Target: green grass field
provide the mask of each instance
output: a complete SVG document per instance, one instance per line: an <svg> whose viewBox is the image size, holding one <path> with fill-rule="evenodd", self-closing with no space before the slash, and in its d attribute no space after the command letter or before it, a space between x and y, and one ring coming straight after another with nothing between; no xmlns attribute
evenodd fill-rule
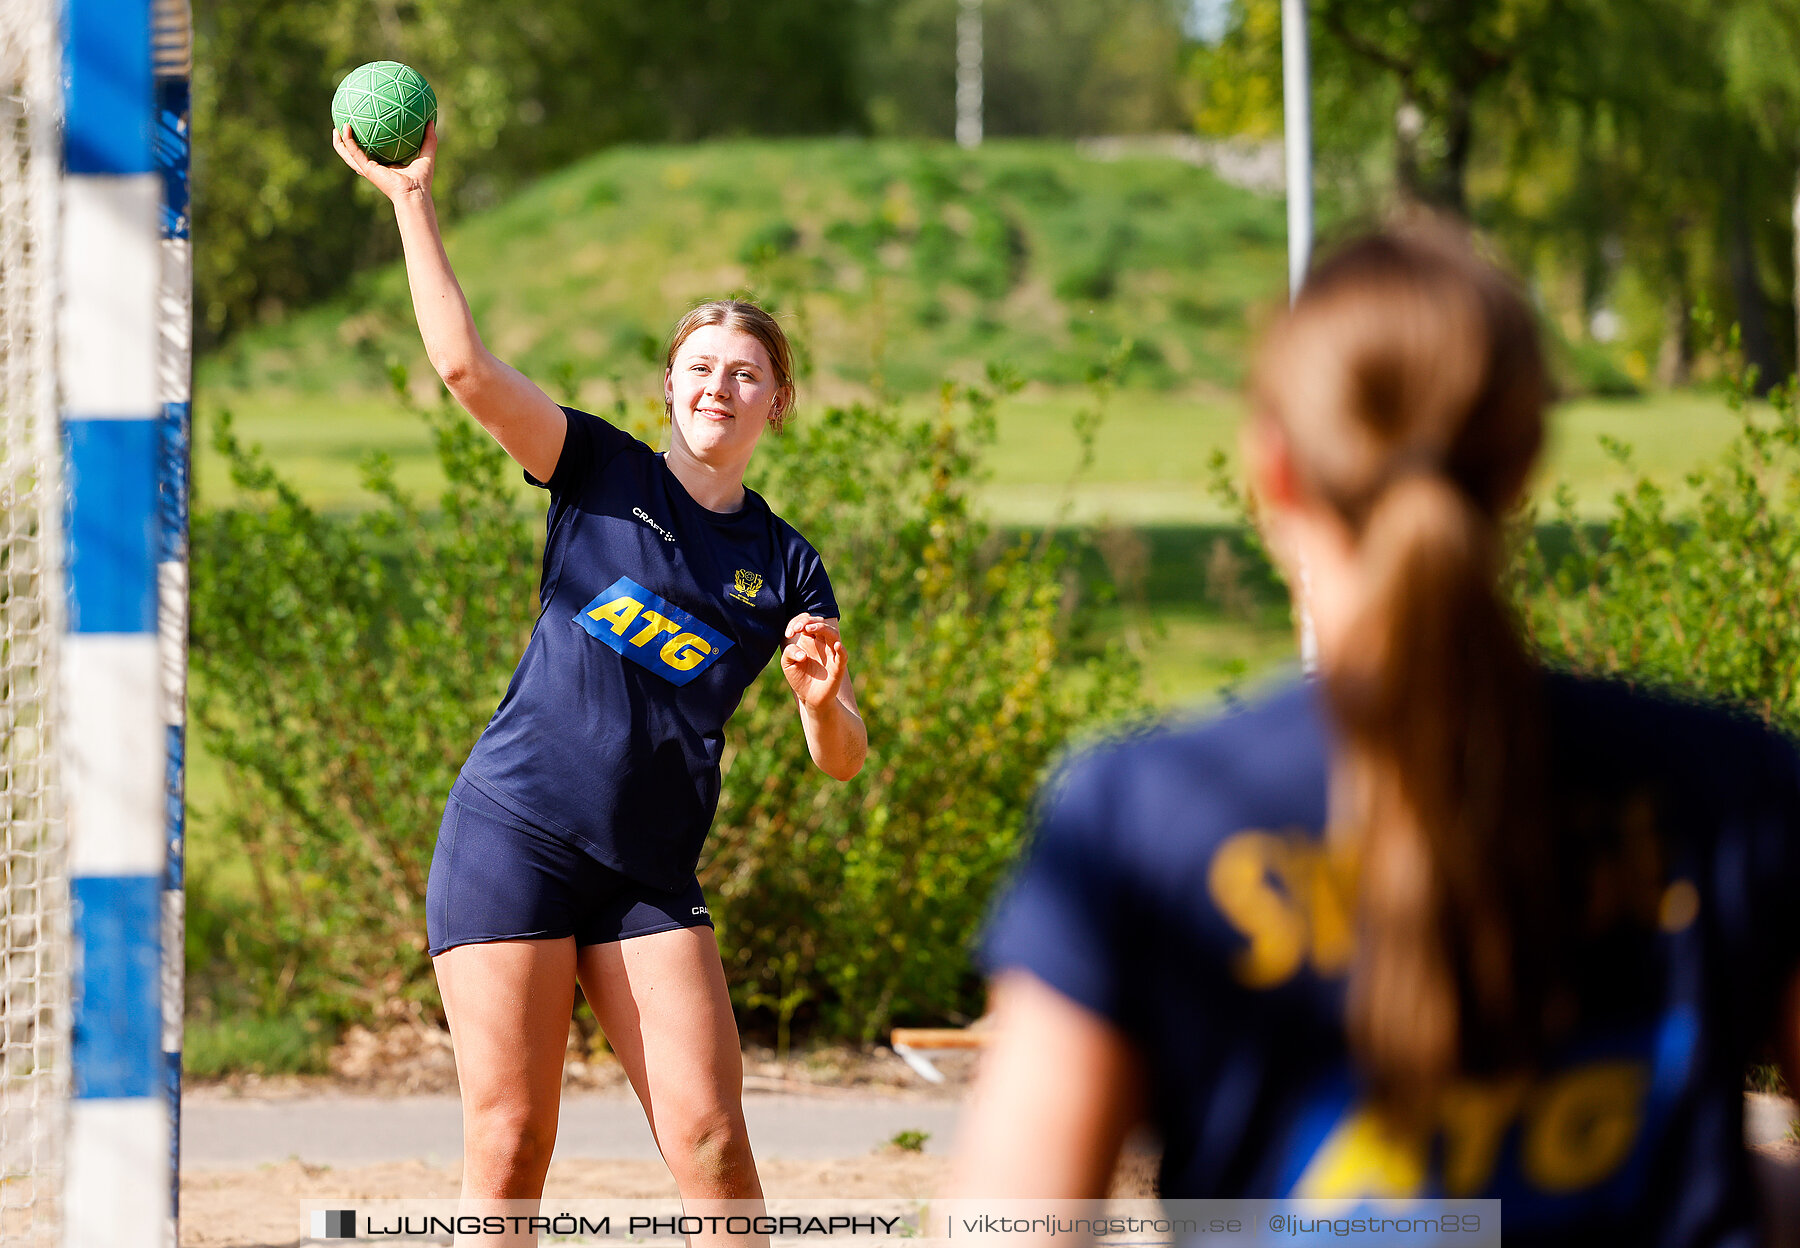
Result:
<svg viewBox="0 0 1800 1248"><path fill-rule="evenodd" d="M1072 416L1093 401L1083 388L1034 387L1001 402L983 497L992 516L1000 523L1040 525L1061 519L1124 524L1215 523L1229 519L1208 492L1209 464L1215 449L1233 454L1242 403L1228 392L1186 392L1131 388L1111 396L1091 467L1077 477L1080 449ZM202 506L226 503L237 497L207 439L220 410L230 410L242 438L262 445L279 468L322 509L343 510L365 505L358 465L374 451L392 455L403 486L433 490L439 481L423 423L383 393L337 398L286 390L201 390L198 403L196 490ZM1571 487L1583 515L1598 515L1633 477L1602 449L1602 435L1632 445L1634 466L1681 496L1684 475L1720 454L1736 429L1736 418L1722 398L1704 392L1679 392L1634 399L1586 399L1563 405L1552 414L1550 448L1534 488L1541 496L1561 483ZM903 401L903 408L925 416L936 407L926 395ZM645 412L655 395L635 394L634 411ZM534 493L520 483L521 502Z"/></svg>

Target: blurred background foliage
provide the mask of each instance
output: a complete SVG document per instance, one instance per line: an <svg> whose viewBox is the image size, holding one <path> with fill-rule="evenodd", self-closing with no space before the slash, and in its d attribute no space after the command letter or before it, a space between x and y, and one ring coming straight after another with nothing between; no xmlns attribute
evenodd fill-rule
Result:
<svg viewBox="0 0 1800 1248"><path fill-rule="evenodd" d="M1058 142L995 139L976 152L915 140L789 139L618 147L573 163L449 229L448 245L487 339L501 355L534 377L567 365L585 400L610 402L614 377L631 395L660 393L662 336L692 303L734 287L750 290L792 321L808 396L850 400L909 394L930 402L945 375L977 383L988 359L1006 359L1028 381L1074 389L1126 339L1133 341L1124 381L1154 389L1201 382L1235 386L1249 338L1247 310L1266 295L1284 257L1280 206L1187 164L1163 158L1090 159ZM214 386L345 398L358 392L385 397L385 371L397 359L434 386L420 343L404 272L397 266L355 276L347 291L217 347L203 363L202 378Z"/></svg>
<svg viewBox="0 0 1800 1248"><path fill-rule="evenodd" d="M1780 0L1312 0L1315 118L1321 177L1344 221L1365 219L1398 202L1421 202L1463 214L1484 230L1532 282L1576 383L1604 393L1681 384L1719 371L1696 329L1696 314L1711 309L1742 326L1742 350L1765 386L1794 367L1794 218L1800 126L1800 9ZM1230 0L1230 21L1218 42L1191 50L1184 77L1195 127L1205 134L1280 134L1280 0Z"/></svg>
<svg viewBox="0 0 1800 1248"><path fill-rule="evenodd" d="M1710 306L1743 326L1744 351L1766 381L1792 368L1794 351L1792 204L1800 152L1800 10L1784 0L1316 0L1311 4L1317 141L1327 220L1360 220L1406 198L1467 212L1535 279L1577 378L1601 391L1683 383L1705 362L1692 328L1694 310ZM613 144L759 135L946 137L953 128L956 0L667 0L654 6L615 0L548 0L522 8L461 0L252 0L197 5L195 200L200 323L207 343L321 298L397 253L380 204L351 192L326 143L326 103L339 76L359 62L386 56L418 65L437 86L448 131L439 188L449 216L491 207L532 179ZM986 0L986 127L992 136L1070 137L1178 132L1253 141L1280 136L1280 0Z"/></svg>
<svg viewBox="0 0 1800 1248"><path fill-rule="evenodd" d="M195 5L195 233L207 240L198 265L198 321L209 342L338 289L353 271L393 259L398 246L378 204L353 195L329 147L328 100L342 74L368 59L397 59L418 67L437 88L444 128L457 136L442 158L439 199L451 215L492 206L524 182L612 144L753 135L947 134L953 119L956 0L556 0L517 6L476 0L216 0ZM1164 0L991 0L989 128L995 134L1068 135L1176 127L1180 44L1177 14Z"/></svg>

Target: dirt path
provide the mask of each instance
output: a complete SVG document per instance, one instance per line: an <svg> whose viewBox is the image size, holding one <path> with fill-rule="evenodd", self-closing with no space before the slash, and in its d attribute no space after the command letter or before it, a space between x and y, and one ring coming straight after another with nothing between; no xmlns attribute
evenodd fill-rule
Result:
<svg viewBox="0 0 1800 1248"><path fill-rule="evenodd" d="M461 1181L460 1112L447 1036L427 1027L399 1027L377 1034L355 1029L334 1055L332 1078L238 1078L222 1083L192 1085L184 1092L180 1243L185 1248L286 1248L298 1244L302 1201L456 1197ZM886 1050L821 1049L782 1063L764 1048L747 1047L745 1109L766 1190L774 1197L925 1197L942 1192L959 1104L973 1070L973 1055L953 1052L941 1064L948 1083L928 1086ZM675 1197L676 1192L616 1062L580 1052L572 1035L557 1149L545 1195L575 1199ZM1121 1171L1135 1191L1148 1192L1152 1163L1139 1156ZM889 1142L906 1131L920 1135L918 1152L892 1147Z"/></svg>
<svg viewBox="0 0 1800 1248"><path fill-rule="evenodd" d="M182 1167L188 1171L294 1161L311 1165L362 1166L409 1159L447 1165L462 1156L461 1110L457 1097L442 1094L412 1097L329 1095L279 1100L240 1098L186 1098L182 1126ZM948 1153L961 1105L955 1098L895 1095L891 1093L810 1091L801 1093L746 1093L743 1108L758 1157L783 1160L823 1160L868 1155L903 1133L919 1133L929 1153ZM555 1154L564 1159L654 1161L660 1158L636 1098L623 1091L564 1095Z"/></svg>

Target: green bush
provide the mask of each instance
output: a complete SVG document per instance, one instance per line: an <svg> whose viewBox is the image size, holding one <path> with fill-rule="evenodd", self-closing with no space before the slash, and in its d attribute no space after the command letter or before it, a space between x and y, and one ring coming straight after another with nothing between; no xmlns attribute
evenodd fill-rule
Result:
<svg viewBox="0 0 1800 1248"><path fill-rule="evenodd" d="M1066 742L1134 706L1139 674L1121 654L1095 647L1076 619L1073 569L1058 542L996 539L970 511L968 493L992 427L990 390L947 391L941 419L911 422L869 407L828 409L765 441L754 484L819 547L833 573L872 749L862 777L841 786L811 766L787 684L773 666L749 692L730 728L719 822L703 865L736 998L749 1023L766 1018L785 1040L797 1014L819 1034L870 1038L892 1019L956 1019L980 1006L967 948L999 877L1015 851L1035 786ZM447 407L421 416L432 424L447 484L434 513L402 494L381 462L365 471L380 506L352 517L317 514L223 421L216 441L255 505L197 513L193 537L195 723L230 780L209 832L241 845L251 883L247 895L196 879L191 989L230 1019L316 1018L326 1024L438 1008L424 948L423 899L433 840L445 793L504 689L533 623L537 517L513 505L509 461L470 420Z"/></svg>
<svg viewBox="0 0 1800 1248"><path fill-rule="evenodd" d="M262 505L196 513L192 537L194 720L205 744L223 763L230 784L212 831L243 848L255 898L202 954L194 975L235 1007L273 1017L299 1009L334 1022L434 999L424 948L423 900L435 828L454 775L504 689L534 617L534 522L512 506L506 457L472 422L440 410L429 415L447 482L437 514L428 515L395 487L387 463L369 463L365 480L383 506L350 518L317 514L222 418L216 440L239 485Z"/></svg>
<svg viewBox="0 0 1800 1248"><path fill-rule="evenodd" d="M317 1074L327 1071L327 1028L309 1016L264 1016L252 1013L218 1018L189 1018L184 1031L182 1061L185 1076L205 1078L237 1073L276 1074Z"/></svg>
<svg viewBox="0 0 1800 1248"><path fill-rule="evenodd" d="M1571 496L1565 490L1553 504L1565 542L1554 545L1529 525L1514 569L1518 601L1535 643L1548 660L1577 669L1618 674L1736 703L1790 732L1800 732L1800 561L1800 419L1792 383L1775 390L1768 408L1747 402L1755 377L1739 377L1732 392L1742 424L1724 459L1689 476L1693 503L1674 513L1663 490L1644 477L1617 495L1611 512L1599 526L1576 524ZM1628 447L1612 442L1607 448L1622 464L1631 462Z"/></svg>
<svg viewBox="0 0 1800 1248"><path fill-rule="evenodd" d="M1618 352L1602 344L1583 340L1566 340L1553 345L1553 355L1564 385L1575 394L1617 398L1639 396L1643 389L1618 363Z"/></svg>
<svg viewBox="0 0 1800 1248"><path fill-rule="evenodd" d="M1140 682L1136 666L1115 647L1078 661L1065 584L1074 571L1059 544L995 538L970 509L968 492L990 424L991 395L971 388L955 395L975 409L969 422L908 423L869 408L832 409L764 449L765 490L825 554L845 616L845 637L872 746L863 775L841 786L809 764L786 682L773 667L749 693L730 729L730 769L702 876L718 903L721 941L736 1001L773 1021L782 1044L796 1014L833 1036L872 1039L892 1021L969 1017L982 1005L967 953L998 879L1016 852L1036 785L1067 741L1134 708Z"/></svg>

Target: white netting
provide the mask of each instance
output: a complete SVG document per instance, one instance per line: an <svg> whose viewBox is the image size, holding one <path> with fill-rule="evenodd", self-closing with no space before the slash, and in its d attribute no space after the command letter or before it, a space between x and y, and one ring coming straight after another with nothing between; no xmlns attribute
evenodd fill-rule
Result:
<svg viewBox="0 0 1800 1248"><path fill-rule="evenodd" d="M61 627L59 441L57 436L53 354L56 199L60 166L56 112L57 51L52 3L47 0L0 0L0 975L0 1246L50 1246L61 1242L60 1201L69 1086L69 906L64 833L55 785L52 699L57 687L55 659Z"/></svg>

